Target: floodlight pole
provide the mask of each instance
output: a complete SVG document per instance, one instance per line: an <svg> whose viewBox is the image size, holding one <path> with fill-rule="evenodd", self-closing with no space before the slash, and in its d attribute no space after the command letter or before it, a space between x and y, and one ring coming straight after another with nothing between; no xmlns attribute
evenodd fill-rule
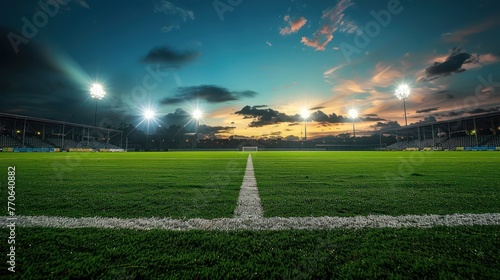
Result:
<svg viewBox="0 0 500 280"><path fill-rule="evenodd" d="M197 118L195 118L195 137L194 137L192 146L193 148L197 148L198 128L199 123L199 119Z"/></svg>
<svg viewBox="0 0 500 280"><path fill-rule="evenodd" d="M407 98L403 98L404 112L405 122L405 126L407 126L407 115L406 110L405 99Z"/></svg>
<svg viewBox="0 0 500 280"><path fill-rule="evenodd" d="M353 136L355 139L356 136L355 131L355 127L354 118L352 122L353 130Z"/></svg>
<svg viewBox="0 0 500 280"><path fill-rule="evenodd" d="M98 105L97 100L96 98L95 111L94 122L94 126L97 126L97 107Z"/></svg>
<svg viewBox="0 0 500 280"><path fill-rule="evenodd" d="M306 119L304 119L304 141L307 141L307 132Z"/></svg>

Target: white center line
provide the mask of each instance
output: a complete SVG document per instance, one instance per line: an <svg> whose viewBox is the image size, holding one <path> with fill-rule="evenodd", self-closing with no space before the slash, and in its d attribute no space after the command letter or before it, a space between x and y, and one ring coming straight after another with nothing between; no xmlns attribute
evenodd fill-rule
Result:
<svg viewBox="0 0 500 280"><path fill-rule="evenodd" d="M256 179L254 175L254 171L252 159L251 154L248 157L246 169L238 199L238 205L234 212L235 218L248 219L257 219L263 217L263 211L257 187Z"/></svg>

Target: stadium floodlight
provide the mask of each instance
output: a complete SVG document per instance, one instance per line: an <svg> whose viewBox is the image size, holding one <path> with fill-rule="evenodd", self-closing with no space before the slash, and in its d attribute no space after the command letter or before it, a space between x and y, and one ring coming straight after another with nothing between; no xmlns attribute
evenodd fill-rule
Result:
<svg viewBox="0 0 500 280"><path fill-rule="evenodd" d="M348 113L349 115L349 119L350 117L352 121L353 131L353 137L355 137L355 119L359 118L358 117L358 111L355 109L350 109Z"/></svg>
<svg viewBox="0 0 500 280"><path fill-rule="evenodd" d="M203 111L198 108L195 108L191 114L192 118L192 121L194 118L195 124L195 133L196 137L193 143L193 148L196 148L198 136L198 130L199 122L203 115Z"/></svg>
<svg viewBox="0 0 500 280"><path fill-rule="evenodd" d="M203 114L201 110L199 109L195 109L192 114L192 117L197 120L199 120L202 116Z"/></svg>
<svg viewBox="0 0 500 280"><path fill-rule="evenodd" d="M97 101L103 99L106 94L101 84L97 83L95 83L91 86L90 91L91 98L92 98L96 100L95 110L94 119L94 125L97 126Z"/></svg>
<svg viewBox="0 0 500 280"><path fill-rule="evenodd" d="M106 94L101 84L95 83L91 86L90 93L92 98L99 100L103 98Z"/></svg>
<svg viewBox="0 0 500 280"><path fill-rule="evenodd" d="M155 113L154 111L150 109L146 109L143 114L144 118L149 121L150 120L154 118L155 117Z"/></svg>
<svg viewBox="0 0 500 280"><path fill-rule="evenodd" d="M398 86L395 93L396 97L397 97L401 100L403 100L404 110L405 124L407 127L407 118L405 101L409 96L411 92L411 91L410 87L406 84L402 84Z"/></svg>
<svg viewBox="0 0 500 280"><path fill-rule="evenodd" d="M196 124L195 122L196 128L196 135L197 133L199 124L199 120L202 118L203 114L203 112L198 108L196 109L192 112L192 118L195 120Z"/></svg>
<svg viewBox="0 0 500 280"><path fill-rule="evenodd" d="M307 124L307 119L309 119L310 115L309 110L305 108L304 107L301 111L301 116L304 122L304 141L307 141L307 129L306 122Z"/></svg>

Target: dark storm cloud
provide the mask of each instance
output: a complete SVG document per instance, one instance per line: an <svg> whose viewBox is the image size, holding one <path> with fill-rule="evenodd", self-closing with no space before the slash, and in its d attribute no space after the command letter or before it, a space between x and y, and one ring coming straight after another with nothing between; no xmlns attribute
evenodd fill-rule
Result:
<svg viewBox="0 0 500 280"><path fill-rule="evenodd" d="M494 107L490 108L479 108L469 111L466 112L469 114L478 114L483 113L496 112L500 110L500 107Z"/></svg>
<svg viewBox="0 0 500 280"><path fill-rule="evenodd" d="M435 113L432 115L439 117L455 117L460 116L465 114L466 112L462 110L463 111L452 111L444 113Z"/></svg>
<svg viewBox="0 0 500 280"><path fill-rule="evenodd" d="M211 135L221 133L231 133L232 131L235 127L225 126L214 126L204 125L200 125L198 128L198 133L206 134Z"/></svg>
<svg viewBox="0 0 500 280"><path fill-rule="evenodd" d="M427 95L423 98L422 103L429 104L436 104L443 101L449 100L454 98L454 95L453 95L449 93L442 93L440 94L435 94Z"/></svg>
<svg viewBox="0 0 500 280"><path fill-rule="evenodd" d="M198 57L200 53L192 51L182 52L173 51L170 47L166 46L158 47L151 49L148 54L142 59L142 62L147 63L159 63L166 66L179 67L187 63L192 61Z"/></svg>
<svg viewBox="0 0 500 280"><path fill-rule="evenodd" d="M370 126L370 127L378 129L393 128L397 128L401 127L397 121L389 121L385 122L378 122L375 124Z"/></svg>
<svg viewBox="0 0 500 280"><path fill-rule="evenodd" d="M377 114L365 114L366 117L376 117L379 115Z"/></svg>
<svg viewBox="0 0 500 280"><path fill-rule="evenodd" d="M348 122L352 121L350 119L337 114L333 113L329 115L319 110L311 114L311 119L312 119L317 122L326 123L339 123Z"/></svg>
<svg viewBox="0 0 500 280"><path fill-rule="evenodd" d="M439 117L458 117L462 116L466 114L470 114L471 115L489 113L496 112L500 111L500 106L495 106L497 107L483 108L478 108L471 110L467 111L463 110L453 111L433 114L434 116Z"/></svg>
<svg viewBox="0 0 500 280"><path fill-rule="evenodd" d="M245 119L246 118L254 118L254 121L251 122L249 126L254 127L259 127L274 124L286 122L290 123L289 126L298 125L302 120L301 116L297 114L293 115L288 115L273 109L269 108L262 109L255 106L249 106L247 105L239 111L235 112L235 114L243 115ZM330 114L327 114L319 110L311 114L310 119L316 122L322 123L322 125L326 126L337 123L350 122L350 119L334 113Z"/></svg>
<svg viewBox="0 0 500 280"><path fill-rule="evenodd" d="M240 111L235 112L235 114L242 115L245 117L249 117L256 118L248 125L251 127L258 127L280 123L285 122L295 122L299 120L299 116L297 115L291 116L272 109L270 108L262 109L258 107L254 106L248 106L243 107Z"/></svg>
<svg viewBox="0 0 500 280"><path fill-rule="evenodd" d="M444 62L435 62L424 70L424 75L417 80L422 81L428 81L451 75L453 73L460 73L466 70L462 68L463 64L474 63L478 63L480 57L476 54L471 54L464 52L461 48L456 47L451 50L449 55Z"/></svg>
<svg viewBox="0 0 500 280"><path fill-rule="evenodd" d="M318 107L313 107L309 109L311 110L320 110L326 108L323 106L316 106Z"/></svg>
<svg viewBox="0 0 500 280"><path fill-rule="evenodd" d="M81 91L65 70L58 65L57 59L53 57L50 51L32 40L25 44L20 44L17 54L7 36L12 33L23 34L19 31L4 27L0 27L0 50L2 54L0 64L0 86L2 98L0 102L0 111L10 113L40 117L53 118L53 113L57 112L60 120L77 121L79 114L85 111L80 106L83 102L79 99Z"/></svg>
<svg viewBox="0 0 500 280"><path fill-rule="evenodd" d="M191 117L189 113L184 110L180 108L177 108L173 113L169 113L164 117L164 121L169 125L175 124L178 125L183 125L187 123Z"/></svg>
<svg viewBox="0 0 500 280"><path fill-rule="evenodd" d="M436 117L431 115L424 118L424 119L417 122L415 123L417 124L432 123L437 121Z"/></svg>
<svg viewBox="0 0 500 280"><path fill-rule="evenodd" d="M177 93L173 97L169 97L165 98L160 102L163 104L176 104L192 100L204 100L210 103L220 103L237 100L240 100L241 98L254 97L257 93L249 90L245 91L231 91L225 88L213 85L200 85L202 86L182 87L176 89Z"/></svg>
<svg viewBox="0 0 500 280"><path fill-rule="evenodd" d="M431 107L433 108L428 108L420 110L417 110L416 113L426 113L435 111L439 109L439 107Z"/></svg>
<svg viewBox="0 0 500 280"><path fill-rule="evenodd" d="M381 121L385 121L387 120L379 117L375 117L367 116L365 117L360 117L360 120L363 121L370 122Z"/></svg>
<svg viewBox="0 0 500 280"><path fill-rule="evenodd" d="M433 94L441 94L446 93L449 91L447 90L440 90L442 91L438 91Z"/></svg>
<svg viewBox="0 0 500 280"><path fill-rule="evenodd" d="M174 112L170 113L159 119L164 127L169 127L175 125L182 127L186 127L187 131L193 128L194 123L192 120L192 116L187 112L181 108L177 108ZM235 127L227 126L211 126L203 124L198 127L198 132L204 134L229 133Z"/></svg>
<svg viewBox="0 0 500 280"><path fill-rule="evenodd" d="M0 32L1 36L0 43L0 51L2 54L0 68L1 78L5 78L7 76L18 75L32 74L36 72L38 74L51 73L60 74L61 70L56 66L52 60L47 58L49 52L41 46L33 42L28 42L28 44L20 44L18 47L19 52L16 53L13 45L10 41L8 34L22 34L21 32L4 27L0 27Z"/></svg>

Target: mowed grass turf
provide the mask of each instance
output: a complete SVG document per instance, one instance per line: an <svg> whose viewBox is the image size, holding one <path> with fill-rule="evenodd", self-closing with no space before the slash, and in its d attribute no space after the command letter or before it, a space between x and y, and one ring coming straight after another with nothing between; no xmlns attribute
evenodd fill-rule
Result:
<svg viewBox="0 0 500 280"><path fill-rule="evenodd" d="M145 153L0 153L0 189L7 189L7 166L16 166L16 215L35 215L81 217L117 217L124 218L147 217L204 218L232 217L245 171L247 154L232 152L149 152ZM0 205L7 205L7 191L0 198Z"/></svg>
<svg viewBox="0 0 500 280"><path fill-rule="evenodd" d="M8 276L12 279L218 279L441 279L500 279L500 226L477 226L472 227L441 227L421 229L412 228L315 231L302 230L292 231L242 231L232 232L194 231L182 232L155 230L146 231L97 229L18 228L16 232L16 273L10 273L5 263L0 271L0 278ZM8 236L8 229L1 227L0 236Z"/></svg>
<svg viewBox="0 0 500 280"><path fill-rule="evenodd" d="M253 154L253 164L265 217L279 216L283 217L304 216L348 216L378 214L394 215L417 214L488 213L500 213L500 186L499 182L500 152L417 152L258 152Z"/></svg>

